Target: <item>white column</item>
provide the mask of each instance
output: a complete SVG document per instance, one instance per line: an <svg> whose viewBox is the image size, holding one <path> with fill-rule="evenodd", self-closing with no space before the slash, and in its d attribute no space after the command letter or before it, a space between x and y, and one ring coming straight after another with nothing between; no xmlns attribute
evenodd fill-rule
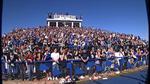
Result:
<svg viewBox="0 0 150 84"><path fill-rule="evenodd" d="M81 22L79 22L79 27L81 27Z"/></svg>
<svg viewBox="0 0 150 84"><path fill-rule="evenodd" d="M58 27L58 22L56 22L56 27Z"/></svg>
<svg viewBox="0 0 150 84"><path fill-rule="evenodd" d="M71 22L71 28L73 28L74 24L75 23Z"/></svg>
<svg viewBox="0 0 150 84"><path fill-rule="evenodd" d="M50 22L48 20L48 26L50 26Z"/></svg>
<svg viewBox="0 0 150 84"><path fill-rule="evenodd" d="M66 27L66 22L64 22L64 26Z"/></svg>

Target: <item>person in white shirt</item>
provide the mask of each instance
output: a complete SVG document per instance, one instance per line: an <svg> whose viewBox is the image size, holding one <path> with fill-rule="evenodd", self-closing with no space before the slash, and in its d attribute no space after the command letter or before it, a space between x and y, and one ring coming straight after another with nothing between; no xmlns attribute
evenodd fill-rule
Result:
<svg viewBox="0 0 150 84"><path fill-rule="evenodd" d="M51 57L54 62L52 63L56 63L57 61L57 64L60 57L59 52L58 54L57 49L54 49L54 52L51 53Z"/></svg>
<svg viewBox="0 0 150 84"><path fill-rule="evenodd" d="M115 52L114 55L115 53L116 60L118 64L119 66L120 64L119 60L122 59L123 55L121 52Z"/></svg>
<svg viewBox="0 0 150 84"><path fill-rule="evenodd" d="M117 63L119 67L120 65L119 59L120 61L123 57L123 53L121 52L122 51L122 50L121 49L120 47L120 49L121 51L115 51L117 52L114 53L114 54L116 58L115 60ZM116 68L119 70L115 73L118 74L120 73L119 68L121 67Z"/></svg>
<svg viewBox="0 0 150 84"><path fill-rule="evenodd" d="M51 57L53 61L52 65L52 69L57 68L55 69L59 70L59 64L58 66L60 55L57 51L56 47L54 50L55 51L51 53ZM55 78L53 78L53 80L56 79L57 81L57 77Z"/></svg>

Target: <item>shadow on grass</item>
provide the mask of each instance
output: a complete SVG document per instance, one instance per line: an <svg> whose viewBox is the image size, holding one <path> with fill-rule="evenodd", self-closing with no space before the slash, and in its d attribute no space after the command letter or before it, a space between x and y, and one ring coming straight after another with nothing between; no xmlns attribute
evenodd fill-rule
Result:
<svg viewBox="0 0 150 84"><path fill-rule="evenodd" d="M140 75L143 79L130 76L125 75L121 75L119 76L123 77L136 80L139 81L139 83L140 84L142 84L140 82L144 83L146 83L146 76L145 78L142 74Z"/></svg>
<svg viewBox="0 0 150 84"><path fill-rule="evenodd" d="M93 82L93 84L103 84L99 81L95 80L91 82Z"/></svg>

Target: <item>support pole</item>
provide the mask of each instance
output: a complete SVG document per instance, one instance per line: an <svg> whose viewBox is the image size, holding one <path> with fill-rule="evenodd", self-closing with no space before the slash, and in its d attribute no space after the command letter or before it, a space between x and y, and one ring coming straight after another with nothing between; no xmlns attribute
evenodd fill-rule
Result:
<svg viewBox="0 0 150 84"><path fill-rule="evenodd" d="M56 27L58 27L58 22L56 22Z"/></svg>
<svg viewBox="0 0 150 84"><path fill-rule="evenodd" d="M74 24L72 21L71 26L72 29L74 25Z"/></svg>
<svg viewBox="0 0 150 84"><path fill-rule="evenodd" d="M81 22L79 22L79 26L81 29Z"/></svg>
<svg viewBox="0 0 150 84"><path fill-rule="evenodd" d="M50 26L50 22L48 20L48 26Z"/></svg>

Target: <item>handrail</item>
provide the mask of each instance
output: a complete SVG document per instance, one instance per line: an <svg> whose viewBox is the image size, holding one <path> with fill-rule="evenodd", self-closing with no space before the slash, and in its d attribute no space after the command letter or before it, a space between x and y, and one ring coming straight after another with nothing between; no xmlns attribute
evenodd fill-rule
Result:
<svg viewBox="0 0 150 84"><path fill-rule="evenodd" d="M129 59L133 57L128 56L124 56L122 57L113 57L113 59L111 57L109 58L98 58L90 59L86 62L101 60L104 60L105 62L109 60L112 60L119 58L123 59L124 58L128 58ZM75 59L77 60L70 59L65 61L66 63L70 63L70 75L71 79L73 79L72 76L72 72L73 70L72 71L73 63L78 62L84 62L80 59L81 60L77 59L79 60ZM23 63L33 64L40 63L50 63L55 62L53 60L50 60L46 61L34 61L30 63L26 61L21 61L23 62L18 61L20 62L13 62L16 63L20 63L18 64ZM2 61L2 63L7 63L3 61ZM147 61L147 57L146 55L146 59ZM137 57L137 59L138 59L138 58ZM52 68L52 67L51 66L51 68Z"/></svg>
<svg viewBox="0 0 150 84"><path fill-rule="evenodd" d="M53 60L49 60L45 61L41 60L43 61L38 61L28 62L28 63L32 64L33 63L42 63L55 62ZM87 60L89 61L102 60L112 60L112 58L93 58L91 59ZM70 59L66 60L66 62L81 62L83 60L79 59ZM122 57L113 57L113 59L118 58L127 58L125 57L129 58L133 58L128 56L124 56ZM16 63L23 63L28 61L23 60L25 61L20 62L22 61L13 62ZM6 63L6 62L5 61L5 63Z"/></svg>

